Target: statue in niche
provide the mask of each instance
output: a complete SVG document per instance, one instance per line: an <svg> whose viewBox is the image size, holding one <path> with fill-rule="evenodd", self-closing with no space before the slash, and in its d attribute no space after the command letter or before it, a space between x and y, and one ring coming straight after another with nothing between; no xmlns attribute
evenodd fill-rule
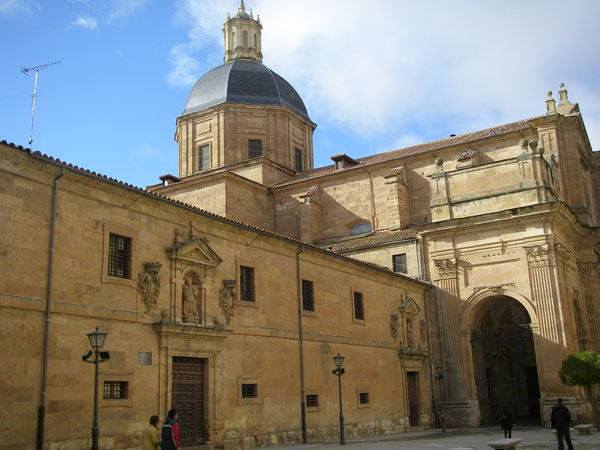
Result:
<svg viewBox="0 0 600 450"><path fill-rule="evenodd" d="M199 320L199 306L201 302L201 283L198 275L194 272L189 272L184 278L184 283L182 289L182 319L184 323L192 322L197 323Z"/></svg>
<svg viewBox="0 0 600 450"><path fill-rule="evenodd" d="M161 283L158 273L163 264L156 262L147 262L142 265L144 265L144 273L138 274L137 289L141 296L146 308L146 314L149 314L152 309L157 303L157 299L160 293Z"/></svg>
<svg viewBox="0 0 600 450"><path fill-rule="evenodd" d="M236 280L223 280L223 287L219 293L219 304L224 315L226 320L227 325L229 325L234 314L234 311L237 305L236 294Z"/></svg>
<svg viewBox="0 0 600 450"><path fill-rule="evenodd" d="M390 317L390 330L394 341L395 343L398 337L399 324L398 315L396 314L391 314Z"/></svg>
<svg viewBox="0 0 600 450"><path fill-rule="evenodd" d="M408 318L406 320L406 334L407 346L411 348L415 346L414 345L413 328L412 319Z"/></svg>

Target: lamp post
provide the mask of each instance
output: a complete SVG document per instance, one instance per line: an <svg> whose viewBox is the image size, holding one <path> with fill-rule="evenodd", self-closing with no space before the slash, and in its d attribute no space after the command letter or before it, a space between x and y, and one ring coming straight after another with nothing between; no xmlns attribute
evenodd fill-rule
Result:
<svg viewBox="0 0 600 450"><path fill-rule="evenodd" d="M436 366L436 374L434 378L439 381L440 390L441 406L441 422L442 432L446 432L445 417L444 402L445 398L443 386L443 366Z"/></svg>
<svg viewBox="0 0 600 450"><path fill-rule="evenodd" d="M345 358L338 353L337 356L332 357L337 368L332 371L333 374L338 376L339 394L339 401L340 413L339 417L340 427L340 445L345 445L344 424L344 420L342 406L341 376L345 373L345 369L341 367L343 364Z"/></svg>
<svg viewBox="0 0 600 450"><path fill-rule="evenodd" d="M99 351L104 344L105 339L108 333L98 331L98 327L96 327L95 331L87 334L90 345L94 350L88 350L82 357L82 361L95 364L94 393L94 408L92 434L92 450L99 450L98 438L99 436L98 417L98 367L99 363L104 362L110 358L109 352L105 351L103 352ZM87 360L94 354L94 359L90 361Z"/></svg>

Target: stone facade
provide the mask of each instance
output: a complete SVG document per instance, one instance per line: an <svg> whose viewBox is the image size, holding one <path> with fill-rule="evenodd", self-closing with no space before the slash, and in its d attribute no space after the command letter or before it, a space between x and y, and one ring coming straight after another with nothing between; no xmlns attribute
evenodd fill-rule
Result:
<svg viewBox="0 0 600 450"><path fill-rule="evenodd" d="M141 431L152 413L163 417L174 404L183 412L180 423L188 444L204 442L216 448L250 447L300 441L302 393L312 396L306 411L306 433L310 440L337 435L337 378L332 374L334 354L344 354L343 403L348 437L397 432L410 429L406 374L418 378L417 424L425 428L434 421L430 403L427 335L417 331L405 338L407 316L415 325L426 321L424 300L428 289L427 284L296 241L233 222L84 171L4 143L0 147L1 236L0 327L6 363L0 371L3 406L0 440L2 448L23 449L34 448L43 368L45 309L50 304L46 391L45 440L54 448L80 448L89 445L93 394L93 366L80 359L89 346L85 335L97 326L108 334L103 350L110 351L110 360L100 365L99 423L102 448L138 448ZM116 235L130 240L130 273L120 276L111 273L112 241ZM301 280L313 282L313 306L298 316ZM253 301L243 300L240 270L253 269ZM179 378L178 366L202 369L201 379L195 384ZM102 390L116 382L128 393L122 398L106 398ZM193 400L196 427L192 429L186 399L191 388L198 389ZM51 268L49 262L53 198L57 198ZM353 295L362 293L362 317L357 317ZM400 328L393 332L389 325L391 315L400 316ZM248 399L243 394L246 384L255 388ZM52 287L47 298L50 269ZM409 313L401 307L410 302Z"/></svg>

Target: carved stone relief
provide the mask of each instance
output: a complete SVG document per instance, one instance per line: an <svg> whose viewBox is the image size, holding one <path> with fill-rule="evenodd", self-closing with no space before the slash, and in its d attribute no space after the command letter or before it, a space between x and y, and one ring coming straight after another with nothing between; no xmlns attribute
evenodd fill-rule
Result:
<svg viewBox="0 0 600 450"><path fill-rule="evenodd" d="M450 278L456 276L457 264L457 260L454 258L447 258L443 259L433 260L439 275L442 278Z"/></svg>
<svg viewBox="0 0 600 450"><path fill-rule="evenodd" d="M144 273L138 274L137 290L141 294L142 300L146 308L146 314L149 314L152 309L157 303L157 299L160 294L161 282L158 274L163 264L156 262L147 262L143 264L144 268Z"/></svg>
<svg viewBox="0 0 600 450"><path fill-rule="evenodd" d="M229 325L234 315L234 312L237 305L236 280L222 280L223 288L219 292L219 304L224 315L226 320L227 325Z"/></svg>
<svg viewBox="0 0 600 450"><path fill-rule="evenodd" d="M397 314L391 314L390 317L390 331L394 342L396 342L398 337L399 323L399 318Z"/></svg>
<svg viewBox="0 0 600 450"><path fill-rule="evenodd" d="M202 301L202 281L200 275L195 271L190 271L185 274L182 289L182 321L185 323L197 323L199 320Z"/></svg>
<svg viewBox="0 0 600 450"><path fill-rule="evenodd" d="M549 264L549 249L547 244L543 245L539 245L530 247L525 247L524 249L526 253L529 266L532 267L540 267L545 266Z"/></svg>

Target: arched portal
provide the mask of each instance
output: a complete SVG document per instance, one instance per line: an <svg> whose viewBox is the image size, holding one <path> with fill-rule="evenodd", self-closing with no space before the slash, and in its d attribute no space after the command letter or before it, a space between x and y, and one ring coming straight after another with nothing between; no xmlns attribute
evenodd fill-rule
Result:
<svg viewBox="0 0 600 450"><path fill-rule="evenodd" d="M522 304L507 295L493 295L480 302L473 311L471 337L473 364L477 398L479 405L482 425L498 423L499 411L504 403L508 403L517 422L539 423L539 402L540 394L533 336L530 315Z"/></svg>

